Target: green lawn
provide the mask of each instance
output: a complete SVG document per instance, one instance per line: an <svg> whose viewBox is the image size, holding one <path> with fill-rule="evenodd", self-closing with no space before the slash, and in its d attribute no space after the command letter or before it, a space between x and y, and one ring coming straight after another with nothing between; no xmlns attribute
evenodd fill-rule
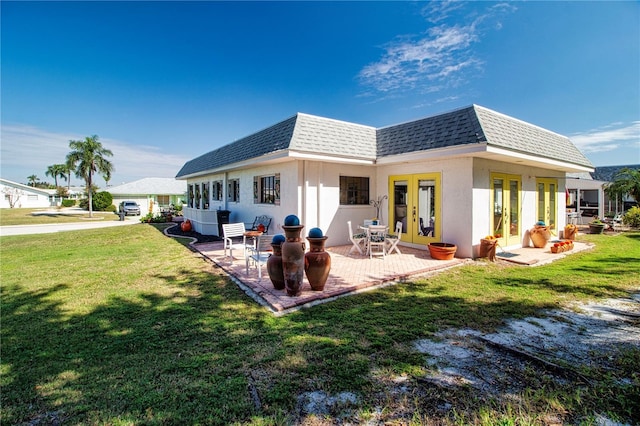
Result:
<svg viewBox="0 0 640 426"><path fill-rule="evenodd" d="M0 226L19 225L52 224L58 223L85 222L88 220L119 220L119 216L111 212L93 212L93 218L90 218L88 212L84 214L74 215L60 213L46 214L34 214L32 213L55 211L55 208L47 209L19 208L9 209L11 208L0 209Z"/></svg>
<svg viewBox="0 0 640 426"><path fill-rule="evenodd" d="M295 400L301 392L319 390L332 394L343 391L355 392L361 401L344 420L360 423L377 407L383 407L382 415L391 419L401 409L414 413L412 417L389 424L545 424L546 415L557 414L567 419L603 412L628 421L640 418L640 353L630 353L618 371L609 372L589 387L563 386L525 393L508 406L458 395L446 397L454 406L448 419L431 418L418 395L410 393L400 399L388 393L388 384L400 374L418 378L426 369L425 357L412 349L412 342L449 327L469 327L490 332L508 318L521 317L574 300L623 296L640 289L640 233L581 236L598 244L595 248L540 267L508 267L483 262L450 270L436 276L341 299L282 317L272 316L211 265L177 241L163 236L160 226L140 225L73 232L0 238L2 290L1 423L80 424L134 425L141 424L338 424L333 412L322 418L299 420ZM616 380L634 374L631 383Z"/></svg>

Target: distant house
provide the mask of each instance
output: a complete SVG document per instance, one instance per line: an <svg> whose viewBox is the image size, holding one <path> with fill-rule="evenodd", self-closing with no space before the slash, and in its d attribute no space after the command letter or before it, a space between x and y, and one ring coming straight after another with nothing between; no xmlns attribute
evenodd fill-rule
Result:
<svg viewBox="0 0 640 426"><path fill-rule="evenodd" d="M610 166L596 167L593 172L573 173L567 175L566 190L567 198L566 205L567 209L567 213L577 213L581 223L591 220L594 216L602 218L624 212L639 201L629 196L619 200L612 200L608 198L604 192L604 185L614 180L617 173L624 168L636 169L640 169L640 165L627 165L625 166Z"/></svg>
<svg viewBox="0 0 640 426"><path fill-rule="evenodd" d="M117 207L121 201L129 200L136 201L140 206L142 215L149 213L151 209L155 214L163 208L173 205L179 205L183 204L186 197L186 182L170 178L143 178L143 179L121 185L109 187L104 190L110 193L113 197L113 204Z"/></svg>
<svg viewBox="0 0 640 426"><path fill-rule="evenodd" d="M563 229L565 222L565 179L567 173L592 172L594 167L567 137L477 105L473 105L446 113L401 124L378 128L299 113L288 119L187 162L175 176L188 184L187 203L182 212L192 221L196 231L206 234L217 234L217 209L230 210L230 222L250 223L257 214L271 216L273 233L279 233L284 219L288 214L297 214L305 228L320 227L328 237L327 246L349 244L347 220L356 225L379 214L379 219L392 228L397 221L403 222L402 245L426 249L427 242L439 241L458 244L458 257L476 257L479 251L480 239L488 235L498 235L500 245L507 249L523 246L527 230L542 219L555 230ZM378 211L369 203L380 199L381 207Z"/></svg>
<svg viewBox="0 0 640 426"><path fill-rule="evenodd" d="M48 190L29 186L8 180L0 178L1 208L44 208L53 206L55 198L55 191Z"/></svg>

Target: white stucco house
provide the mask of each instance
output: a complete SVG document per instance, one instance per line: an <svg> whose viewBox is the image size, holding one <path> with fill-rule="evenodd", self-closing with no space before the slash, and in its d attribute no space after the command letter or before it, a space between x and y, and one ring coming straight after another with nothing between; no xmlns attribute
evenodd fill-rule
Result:
<svg viewBox="0 0 640 426"><path fill-rule="evenodd" d="M49 190L33 187L15 182L6 179L0 178L0 208L44 208L53 206L55 199L55 190Z"/></svg>
<svg viewBox="0 0 640 426"><path fill-rule="evenodd" d="M397 220L404 224L400 244L425 249L429 242L438 241L458 244L457 257L477 257L481 238L489 234L498 236L500 245L507 249L523 246L526 231L541 219L557 231L565 225L565 174L593 171L593 166L567 137L477 105L473 105L442 114L392 126L378 128L300 113L265 129L188 161L175 176L188 184L187 203L183 210L184 216L192 221L196 231L205 234L218 234L217 210L230 210L230 221L250 223L256 215L272 216L270 233L280 233L284 217L296 213L307 231L315 226L321 228L328 237L327 246L349 244L347 220L356 226L377 215L369 201L381 199L380 220L392 229Z"/></svg>
<svg viewBox="0 0 640 426"><path fill-rule="evenodd" d="M173 205L183 204L185 199L187 186L186 182L172 178L144 178L139 180L119 185L106 188L105 190L113 195L113 203L117 208L121 202L127 200L136 201L140 206L141 213L143 216L150 212L150 206L153 213L158 213L163 208Z"/></svg>

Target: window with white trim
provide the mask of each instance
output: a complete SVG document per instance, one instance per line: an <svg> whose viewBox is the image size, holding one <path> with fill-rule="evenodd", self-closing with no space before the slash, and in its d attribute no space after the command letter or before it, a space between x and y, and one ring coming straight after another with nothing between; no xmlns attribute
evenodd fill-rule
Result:
<svg viewBox="0 0 640 426"><path fill-rule="evenodd" d="M280 205L280 174L278 173L274 175L258 176L254 176L254 204L269 204Z"/></svg>
<svg viewBox="0 0 640 426"><path fill-rule="evenodd" d="M210 183L206 182L202 184L202 208L206 210L209 209L209 184Z"/></svg>
<svg viewBox="0 0 640 426"><path fill-rule="evenodd" d="M340 205L369 205L369 177L340 176Z"/></svg>
<svg viewBox="0 0 640 426"><path fill-rule="evenodd" d="M216 180L218 181L213 181L211 184L211 200L214 201L222 201L223 199L223 184L221 180Z"/></svg>
<svg viewBox="0 0 640 426"><path fill-rule="evenodd" d="M229 202L239 202L240 200L240 180L238 179L230 179L228 182L228 187L227 198Z"/></svg>

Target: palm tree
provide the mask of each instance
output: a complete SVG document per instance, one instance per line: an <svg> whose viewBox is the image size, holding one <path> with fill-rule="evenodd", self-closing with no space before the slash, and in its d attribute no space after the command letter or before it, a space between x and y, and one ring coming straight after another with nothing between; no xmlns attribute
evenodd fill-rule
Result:
<svg viewBox="0 0 640 426"><path fill-rule="evenodd" d="M640 169L624 168L619 171L615 174L613 181L605 186L605 192L610 199L617 199L621 200L628 195L632 196L636 202L640 202Z"/></svg>
<svg viewBox="0 0 640 426"><path fill-rule="evenodd" d="M87 137L82 141L70 141L69 146L72 150L67 156L67 162L75 171L76 176L85 180L89 200L89 209L90 217L92 217L92 183L94 172L111 175L114 169L114 165L105 158L113 156L112 152L102 146L97 135Z"/></svg>
<svg viewBox="0 0 640 426"><path fill-rule="evenodd" d="M66 180L67 180L66 170L66 166L63 164L55 164L48 166L45 175L53 177L55 181L55 185L57 189L58 185L58 177L60 177Z"/></svg>
<svg viewBox="0 0 640 426"><path fill-rule="evenodd" d="M32 187L35 187L36 182L38 181L38 177L35 175L31 175L27 177L29 184L31 184Z"/></svg>
<svg viewBox="0 0 640 426"><path fill-rule="evenodd" d="M69 163L67 158L67 161L64 165L63 163L64 169L64 171L67 177L67 191L70 192L70 188L71 174L74 168L74 165Z"/></svg>

